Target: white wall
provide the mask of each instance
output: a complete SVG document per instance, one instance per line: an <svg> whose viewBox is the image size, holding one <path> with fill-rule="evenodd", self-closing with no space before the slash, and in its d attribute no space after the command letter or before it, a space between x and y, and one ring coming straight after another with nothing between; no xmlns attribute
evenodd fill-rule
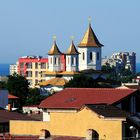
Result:
<svg viewBox="0 0 140 140"><path fill-rule="evenodd" d="M78 50L79 54L80 52L79 57L79 70L90 69L101 70L101 57L102 53L101 55L102 51L101 53L101 48L89 47L79 47ZM90 57L90 52L92 52L93 56L93 60L91 62ZM96 56L99 51L99 60L96 59ZM83 61L83 51L85 54L85 58Z"/></svg>

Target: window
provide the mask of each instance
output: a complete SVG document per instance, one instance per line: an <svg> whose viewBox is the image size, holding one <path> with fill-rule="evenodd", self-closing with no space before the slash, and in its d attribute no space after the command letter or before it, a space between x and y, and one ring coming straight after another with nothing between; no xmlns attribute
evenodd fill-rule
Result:
<svg viewBox="0 0 140 140"><path fill-rule="evenodd" d="M90 60L93 60L92 56L92 52L90 52Z"/></svg>
<svg viewBox="0 0 140 140"><path fill-rule="evenodd" d="M100 54L99 56L99 52L97 52L97 60L99 60Z"/></svg>
<svg viewBox="0 0 140 140"><path fill-rule="evenodd" d="M38 77L38 71L35 71L35 77Z"/></svg>
<svg viewBox="0 0 140 140"><path fill-rule="evenodd" d="M27 68L32 69L32 63L31 62L26 64Z"/></svg>
<svg viewBox="0 0 140 140"><path fill-rule="evenodd" d="M38 63L35 63L35 69L38 69Z"/></svg>
<svg viewBox="0 0 140 140"><path fill-rule="evenodd" d="M57 60L55 56L54 61L55 66L56 64L56 62Z"/></svg>
<svg viewBox="0 0 140 140"><path fill-rule="evenodd" d="M69 56L68 58L68 65L69 63Z"/></svg>
<svg viewBox="0 0 140 140"><path fill-rule="evenodd" d="M72 65L74 65L74 58L72 56Z"/></svg>
<svg viewBox="0 0 140 140"><path fill-rule="evenodd" d="M50 59L50 64L52 64L52 56Z"/></svg>
<svg viewBox="0 0 140 140"><path fill-rule="evenodd" d="M85 53L83 51L83 60L85 60Z"/></svg>
<svg viewBox="0 0 140 140"><path fill-rule="evenodd" d="M46 63L41 63L41 69L46 69Z"/></svg>
<svg viewBox="0 0 140 140"><path fill-rule="evenodd" d="M32 77L32 71L27 71L26 74L27 77Z"/></svg>
<svg viewBox="0 0 140 140"><path fill-rule="evenodd" d="M24 68L24 63L20 63L20 68Z"/></svg>
<svg viewBox="0 0 140 140"><path fill-rule="evenodd" d="M20 75L24 76L24 74L25 76L24 71L20 71Z"/></svg>

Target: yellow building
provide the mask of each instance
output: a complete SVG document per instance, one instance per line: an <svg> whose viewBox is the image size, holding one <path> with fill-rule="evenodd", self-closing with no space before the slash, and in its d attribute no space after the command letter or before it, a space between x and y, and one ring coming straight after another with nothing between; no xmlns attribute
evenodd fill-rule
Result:
<svg viewBox="0 0 140 140"><path fill-rule="evenodd" d="M43 110L43 121L38 122L32 121L10 121L10 133L13 135L40 135L40 130L44 129L49 131L52 136L56 135L63 136L83 137L89 140L96 138L96 140L122 140L122 138L126 136L126 131L128 132L126 120L127 113L121 109L115 106L122 106L126 99L131 98L137 93L137 90L125 89L110 89L106 88L104 89L100 89L78 88L80 89L75 88L66 89L57 93L53 95L41 102L40 106Z"/></svg>

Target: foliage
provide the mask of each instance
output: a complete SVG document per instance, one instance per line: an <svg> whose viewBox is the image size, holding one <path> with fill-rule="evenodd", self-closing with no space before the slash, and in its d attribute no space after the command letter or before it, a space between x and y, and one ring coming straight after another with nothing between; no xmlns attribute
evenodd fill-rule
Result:
<svg viewBox="0 0 140 140"><path fill-rule="evenodd" d="M74 79L71 79L65 86L65 87L69 87L84 88L89 88L98 87L98 85L95 81L94 79L93 81L93 78L86 76L82 74L78 75L76 75L72 78Z"/></svg>
<svg viewBox="0 0 140 140"><path fill-rule="evenodd" d="M25 104L25 101L29 93L29 84L25 77L21 75L15 74L11 75L10 75L7 82L7 87L9 92L18 97L19 97L20 103L20 107Z"/></svg>
<svg viewBox="0 0 140 140"><path fill-rule="evenodd" d="M7 86L6 82L2 81L0 81L0 89L6 89L7 87Z"/></svg>
<svg viewBox="0 0 140 140"><path fill-rule="evenodd" d="M33 88L35 89L29 89L29 93L26 100L26 105L33 105L40 104L41 101L47 97L42 95L41 96L39 89L37 88Z"/></svg>

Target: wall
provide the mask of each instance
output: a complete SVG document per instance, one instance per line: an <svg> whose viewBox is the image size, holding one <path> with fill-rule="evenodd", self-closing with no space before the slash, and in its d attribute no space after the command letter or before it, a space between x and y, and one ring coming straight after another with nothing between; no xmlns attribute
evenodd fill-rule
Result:
<svg viewBox="0 0 140 140"><path fill-rule="evenodd" d="M48 130L49 130L52 135L60 135L75 136L79 136L86 137L87 131L88 129L92 129L96 130L99 134L99 139L102 139L106 137L106 140L121 140L122 138L122 121L120 120L111 120L113 119L107 120L102 119L104 118L99 118L97 114L90 110L86 108L84 108L84 109L76 113L74 112L52 112L50 118L50 122L41 122L21 121L10 121L10 133L13 134L29 134L36 135L40 134L40 130L44 128Z"/></svg>
<svg viewBox="0 0 140 140"><path fill-rule="evenodd" d="M6 107L8 104L8 91L6 90L0 90L0 107L2 108L6 108Z"/></svg>

